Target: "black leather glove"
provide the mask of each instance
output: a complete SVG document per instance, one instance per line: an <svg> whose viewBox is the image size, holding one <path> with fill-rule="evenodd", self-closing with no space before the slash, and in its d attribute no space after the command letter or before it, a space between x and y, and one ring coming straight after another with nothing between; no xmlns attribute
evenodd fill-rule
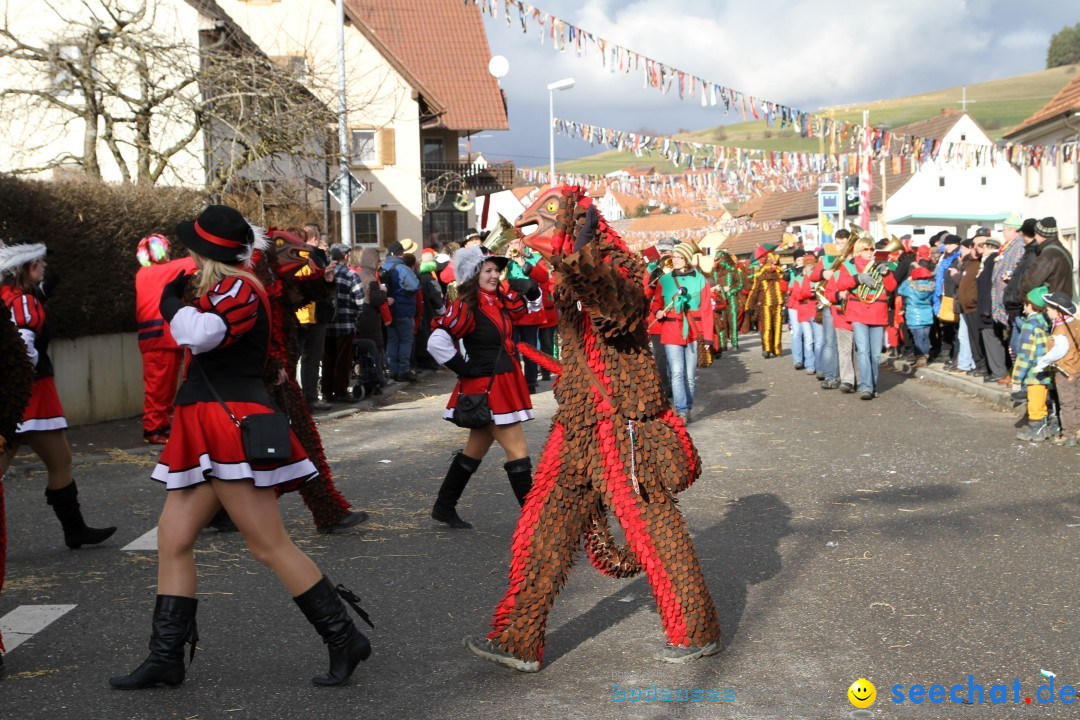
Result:
<svg viewBox="0 0 1080 720"><path fill-rule="evenodd" d="M595 207L590 205L585 214L585 221L575 237L574 252L577 253L595 238L596 231L599 221L599 215Z"/></svg>
<svg viewBox="0 0 1080 720"><path fill-rule="evenodd" d="M454 356L442 364L460 377L467 378L477 377L481 376L469 361L459 354L455 354Z"/></svg>
<svg viewBox="0 0 1080 720"><path fill-rule="evenodd" d="M192 275L181 271L175 278L164 286L159 303L159 310L166 322L170 322L177 312L184 307L183 296L187 285Z"/></svg>

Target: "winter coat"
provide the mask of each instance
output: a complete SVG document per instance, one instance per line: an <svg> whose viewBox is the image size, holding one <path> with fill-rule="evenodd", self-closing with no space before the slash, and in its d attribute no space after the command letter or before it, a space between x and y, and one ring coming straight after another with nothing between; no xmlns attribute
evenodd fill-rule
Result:
<svg viewBox="0 0 1080 720"><path fill-rule="evenodd" d="M979 273L976 280L977 294L976 320L978 329L993 328L993 319L992 315L993 305L992 300L993 278L993 272L999 254L995 251L988 256L982 259Z"/></svg>
<svg viewBox="0 0 1080 720"><path fill-rule="evenodd" d="M1038 247L1034 241L1024 245L1024 253L1016 266L1010 279L1006 285L1003 298L1005 310L1011 315L1020 315L1023 311L1024 297L1021 293L1021 289L1026 272L1034 262L1037 254Z"/></svg>
<svg viewBox="0 0 1080 720"><path fill-rule="evenodd" d="M970 254L962 262L960 266L961 271L957 283L956 299L959 306L959 311L965 314L976 313L978 296L976 283L980 267L979 259Z"/></svg>
<svg viewBox="0 0 1080 720"><path fill-rule="evenodd" d="M932 278L916 279L909 277L899 287L897 293L904 298L904 312L906 324L910 327L921 327L930 326L934 321L933 302L935 283Z"/></svg>
<svg viewBox="0 0 1080 720"><path fill-rule="evenodd" d="M1073 294L1073 263L1071 255L1057 238L1047 240L1038 247L1034 261L1025 274L1021 286L1021 295L1024 296L1036 287L1046 285L1051 292L1063 292L1071 298Z"/></svg>
<svg viewBox="0 0 1080 720"><path fill-rule="evenodd" d="M942 256L935 271L935 288L932 307L935 315L939 312L941 303L941 297L944 295L952 296L952 293L946 292L946 282L950 277L948 271L959 257L959 249L950 254ZM956 290L954 281L948 290Z"/></svg>
<svg viewBox="0 0 1080 720"><path fill-rule="evenodd" d="M385 259L381 268L382 276L387 287L387 291L394 300L391 310L394 319L415 318L417 311L417 298L416 294L419 287L419 280L415 272L403 264L403 259L398 256L390 256Z"/></svg>

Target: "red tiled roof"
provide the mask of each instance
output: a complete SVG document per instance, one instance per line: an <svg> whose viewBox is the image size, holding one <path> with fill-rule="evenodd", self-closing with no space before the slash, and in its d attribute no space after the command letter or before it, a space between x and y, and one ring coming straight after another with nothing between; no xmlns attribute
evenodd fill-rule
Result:
<svg viewBox="0 0 1080 720"><path fill-rule="evenodd" d="M630 218L612 222L618 233L661 232L673 232L681 230L698 229L711 225L710 219L685 213L648 215L640 218Z"/></svg>
<svg viewBox="0 0 1080 720"><path fill-rule="evenodd" d="M1073 79L1068 83L1044 106L1005 134L1004 138L1009 138L1035 126L1054 119L1070 112L1080 110L1080 73L1077 73Z"/></svg>
<svg viewBox="0 0 1080 720"><path fill-rule="evenodd" d="M434 126L460 131L509 130L506 111L498 84L487 68L491 55L479 8L456 0L424 0L418 3L399 0L347 0L348 8L424 86L428 88L445 111Z"/></svg>
<svg viewBox="0 0 1080 720"><path fill-rule="evenodd" d="M643 205L649 209L648 201L639 197L625 193L615 191L611 191L617 203L627 215L633 215L639 206Z"/></svg>
<svg viewBox="0 0 1080 720"><path fill-rule="evenodd" d="M939 139L943 138L965 114L950 108L944 109L936 116L892 129L892 132L900 135Z"/></svg>
<svg viewBox="0 0 1080 720"><path fill-rule="evenodd" d="M749 230L728 236L719 246L720 249L730 252L737 256L747 256L752 254L755 248L762 244L769 243L781 243L785 231L784 227L768 230L759 229Z"/></svg>

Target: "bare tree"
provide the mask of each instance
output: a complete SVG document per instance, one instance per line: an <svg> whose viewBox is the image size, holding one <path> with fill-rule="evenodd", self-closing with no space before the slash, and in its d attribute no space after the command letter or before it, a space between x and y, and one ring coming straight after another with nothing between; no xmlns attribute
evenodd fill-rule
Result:
<svg viewBox="0 0 1080 720"><path fill-rule="evenodd" d="M77 168L88 177L100 179L103 175L102 152L112 160L124 182L152 185L164 180L204 184L214 193L286 172L322 176L309 170L325 166L327 150L325 135L335 116L310 90L317 77L297 75L304 69L267 58L237 26L221 21L209 30L182 29L171 35L161 31L154 0L85 0L60 4L62 0L38 2L56 17L48 24L64 29L49 38L32 38L4 16L0 29L0 57L10 80L0 94L0 110L9 120L7 145L22 149L15 155L36 160L9 169L16 173L38 173L51 168ZM81 151L58 149L77 123L82 123ZM178 178L179 167L200 167L206 177ZM27 137L40 137L37 147L24 141Z"/></svg>

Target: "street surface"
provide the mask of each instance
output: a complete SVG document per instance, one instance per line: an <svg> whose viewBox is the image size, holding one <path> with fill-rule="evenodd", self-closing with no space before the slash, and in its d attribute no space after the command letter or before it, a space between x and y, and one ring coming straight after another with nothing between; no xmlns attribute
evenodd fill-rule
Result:
<svg viewBox="0 0 1080 720"><path fill-rule="evenodd" d="M427 517L452 451L462 446L465 432L440 419L452 377L444 371L428 378L402 402L321 425L339 488L373 518L357 532L318 536L298 494L280 503L291 534L331 578L358 592L378 629L368 632L375 650L346 688L314 689L307 679L325 670L326 650L281 585L247 553L240 535L206 531L198 544L200 649L182 687L125 693L108 689L107 676L129 672L145 658L157 576L153 550L121 550L154 529L166 491L148 478L152 459L118 454L109 462L76 469L84 512L90 524L121 526L105 546L69 552L43 496L43 471L19 470L6 479L9 555L0 618L23 606L74 605L5 656L7 676L0 684L0 719L217 720L436 718L465 719L844 718L853 710L846 688L861 676L877 685L877 718L1080 717L1079 705L1038 705L1034 691L1054 672L1056 687L1080 684L1077 450L1016 442L1015 417L966 396L882 370L882 397L871 402L820 390L817 381L793 370L789 356L765 361L755 338L700 373L692 431L706 472L680 499L725 631L723 653L687 666L664 665L652 658L664 639L646 579L610 580L580 560L551 615L543 670L524 675L481 661L461 647L462 636L483 631L504 588L517 507L503 471L501 450L492 450L468 488L458 511L478 529L452 532ZM1020 680L1020 705L893 704L892 686L968 683L968 675L985 687ZM728 701L676 702L617 700L618 692L656 688L717 689ZM549 384L541 382L536 421L526 425L533 457L538 458L554 403Z"/></svg>

